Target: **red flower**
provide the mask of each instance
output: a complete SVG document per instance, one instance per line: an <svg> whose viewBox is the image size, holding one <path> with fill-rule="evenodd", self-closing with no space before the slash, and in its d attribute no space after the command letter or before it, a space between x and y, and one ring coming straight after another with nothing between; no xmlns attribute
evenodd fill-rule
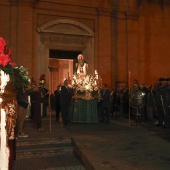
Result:
<svg viewBox="0 0 170 170"><path fill-rule="evenodd" d="M0 54L0 66L1 64L4 68L10 61L10 60L9 56L4 54Z"/></svg>
<svg viewBox="0 0 170 170"><path fill-rule="evenodd" d="M6 44L5 40L1 37L0 38L0 53L3 53L4 52L4 48L6 45Z"/></svg>

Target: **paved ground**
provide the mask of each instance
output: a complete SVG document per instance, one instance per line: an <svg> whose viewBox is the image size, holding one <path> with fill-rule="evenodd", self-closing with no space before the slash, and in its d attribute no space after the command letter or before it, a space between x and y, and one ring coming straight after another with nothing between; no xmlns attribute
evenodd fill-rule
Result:
<svg viewBox="0 0 170 170"><path fill-rule="evenodd" d="M30 120L26 120L24 128L30 139L32 138L69 136L74 140L75 144L80 150L76 153L81 156L82 162L84 163L87 170L95 169L96 170L170 170L170 129L164 129L161 127L157 127L153 125L153 122L148 123L144 123L139 127L131 126L127 118L121 118L113 119L110 124L99 123L91 124L70 124L67 126L63 126L62 123L57 123L54 118L50 121L49 117L48 118L43 119L43 126L46 132L37 132L34 124Z"/></svg>

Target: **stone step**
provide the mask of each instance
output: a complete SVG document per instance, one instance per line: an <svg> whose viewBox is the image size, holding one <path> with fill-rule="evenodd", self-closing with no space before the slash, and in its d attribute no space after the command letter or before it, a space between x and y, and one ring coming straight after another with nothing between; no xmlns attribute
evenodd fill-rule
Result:
<svg viewBox="0 0 170 170"><path fill-rule="evenodd" d="M16 159L23 159L30 158L45 157L53 156L66 155L73 155L74 149L74 147L72 143L71 138L65 138L61 137L63 138L50 138L32 139L25 139L17 140L16 143Z"/></svg>
<svg viewBox="0 0 170 170"><path fill-rule="evenodd" d="M72 139L69 137L57 137L55 138L40 138L34 139L24 138L20 138L17 140L16 141L16 147L27 146L42 145L46 144L46 145L50 144L48 145L53 144L66 144L70 143L70 144L72 143Z"/></svg>
<svg viewBox="0 0 170 170"><path fill-rule="evenodd" d="M14 162L13 169L14 170L49 170L85 170L85 168L80 162L74 155L61 155L59 156L43 157L31 159L31 158L24 159L20 159Z"/></svg>
<svg viewBox="0 0 170 170"><path fill-rule="evenodd" d="M54 145L52 146L42 145L36 148L34 146L32 149L32 146L24 149L23 148L21 149L17 149L16 152L16 159L24 159L28 158L45 157L61 155L73 155L73 151L74 147L72 146L56 145L55 147Z"/></svg>

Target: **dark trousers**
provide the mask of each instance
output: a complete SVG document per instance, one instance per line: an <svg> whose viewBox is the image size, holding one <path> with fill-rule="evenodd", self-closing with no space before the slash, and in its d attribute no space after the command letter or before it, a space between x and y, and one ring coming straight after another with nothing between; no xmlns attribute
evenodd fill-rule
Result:
<svg viewBox="0 0 170 170"><path fill-rule="evenodd" d="M169 106L170 104L168 103L166 104L165 105L165 113L164 117L165 127L170 128L170 110Z"/></svg>
<svg viewBox="0 0 170 170"><path fill-rule="evenodd" d="M42 116L45 116L43 117L47 116L47 105L43 103L43 111Z"/></svg>
<svg viewBox="0 0 170 170"><path fill-rule="evenodd" d="M100 108L101 116L101 121L106 121L106 123L109 123L110 121L110 114L111 114L110 110L110 106L105 106L101 104Z"/></svg>
<svg viewBox="0 0 170 170"><path fill-rule="evenodd" d="M69 105L61 105L61 111L62 119L64 124L67 125L68 121L69 111Z"/></svg>
<svg viewBox="0 0 170 170"><path fill-rule="evenodd" d="M34 114L35 110L34 112L35 102L31 102L31 112L30 110L31 114L30 117L33 121L34 119Z"/></svg>
<svg viewBox="0 0 170 170"><path fill-rule="evenodd" d="M158 121L160 125L163 125L164 117L164 111L162 105L156 105L157 112L158 116Z"/></svg>
<svg viewBox="0 0 170 170"><path fill-rule="evenodd" d="M56 120L59 121L60 108L60 106L57 102L56 107Z"/></svg>

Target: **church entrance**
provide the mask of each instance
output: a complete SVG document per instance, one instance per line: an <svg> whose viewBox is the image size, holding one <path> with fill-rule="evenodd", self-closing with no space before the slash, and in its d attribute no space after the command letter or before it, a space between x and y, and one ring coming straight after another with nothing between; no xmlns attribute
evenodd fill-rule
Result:
<svg viewBox="0 0 170 170"><path fill-rule="evenodd" d="M89 73L92 73L94 69L94 32L83 24L76 21L64 19L56 20L47 23L37 28L37 47L36 54L37 66L35 69L36 74L39 75L43 74L47 75L46 80L46 86L52 94L55 88L56 90L57 85L61 83L65 77L66 78L73 76L74 71L73 67L75 58L81 53L85 58L88 63L90 63L88 70Z"/></svg>
<svg viewBox="0 0 170 170"><path fill-rule="evenodd" d="M58 85L63 83L64 80L70 78L72 79L74 72L74 64L77 58L77 56L82 52L80 51L74 51L60 50L56 50L50 49L49 52L49 65L50 75L49 84L52 86L50 87L52 94L55 91Z"/></svg>

